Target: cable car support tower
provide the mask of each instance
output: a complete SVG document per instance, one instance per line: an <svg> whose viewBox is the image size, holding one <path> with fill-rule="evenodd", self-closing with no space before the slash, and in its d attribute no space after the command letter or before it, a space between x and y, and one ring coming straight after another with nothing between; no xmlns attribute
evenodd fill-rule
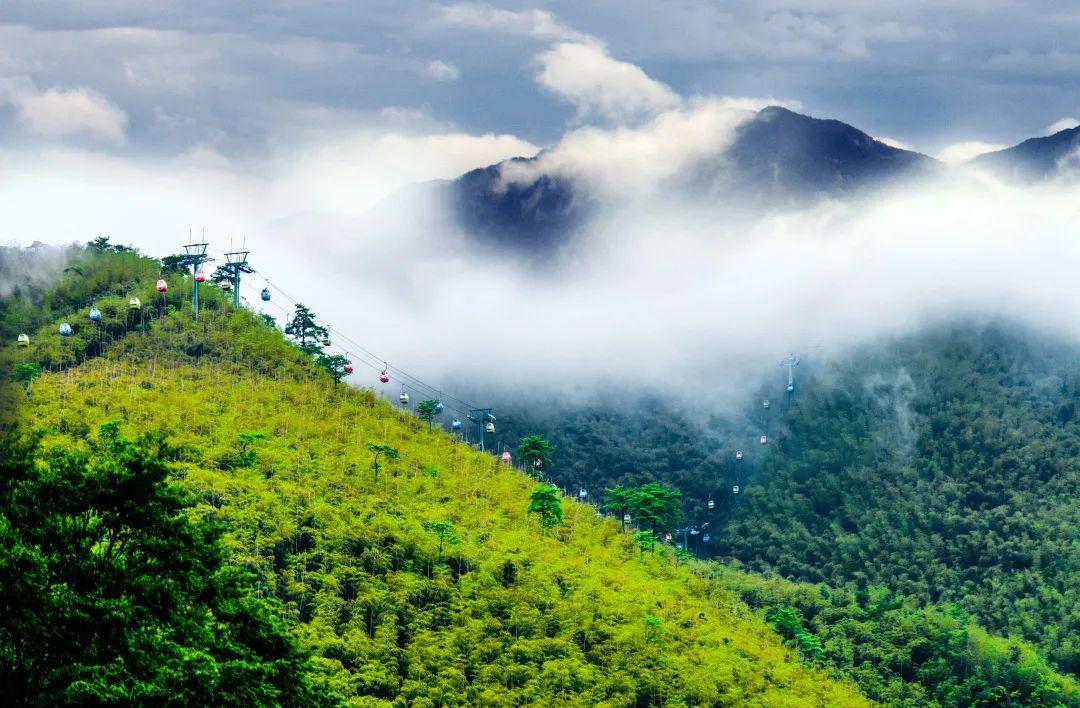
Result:
<svg viewBox="0 0 1080 708"><path fill-rule="evenodd" d="M195 319L198 320L199 308L199 285L198 274L201 269L202 264L213 259L209 258L206 254L208 243L190 243L183 246L185 253L184 265L192 268L193 289L192 294L192 305Z"/></svg>
<svg viewBox="0 0 1080 708"><path fill-rule="evenodd" d="M230 276L233 289L233 293L234 307L239 308L240 304L240 283L241 273L248 274L255 273L248 263L248 257L251 251L235 251L225 253L226 262L222 267Z"/></svg>

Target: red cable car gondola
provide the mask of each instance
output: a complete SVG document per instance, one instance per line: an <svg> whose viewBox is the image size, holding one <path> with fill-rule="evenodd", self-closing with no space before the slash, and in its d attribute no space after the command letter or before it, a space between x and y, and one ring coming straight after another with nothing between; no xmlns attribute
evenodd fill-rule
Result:
<svg viewBox="0 0 1080 708"><path fill-rule="evenodd" d="M161 293L165 293L168 289L168 285L165 279L158 279L157 281L156 288L157 292Z"/></svg>

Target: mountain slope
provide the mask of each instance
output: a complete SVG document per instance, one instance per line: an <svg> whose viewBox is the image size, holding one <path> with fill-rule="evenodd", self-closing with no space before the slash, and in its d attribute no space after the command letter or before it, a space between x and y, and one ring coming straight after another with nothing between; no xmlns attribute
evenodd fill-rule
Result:
<svg viewBox="0 0 1080 708"><path fill-rule="evenodd" d="M797 401L739 502L725 518L716 553L742 560L752 569L772 569L786 576L814 582L880 584L924 603L956 603L989 629L1036 642L1050 659L1066 671L1080 674L1080 548L1077 544L1080 514L1075 492L1080 484L1080 421L1076 414L1080 375L1075 348L1026 330L998 325L953 327L906 338L885 349L864 350L833 369L803 382Z"/></svg>
<svg viewBox="0 0 1080 708"><path fill-rule="evenodd" d="M1075 154L1080 146L1080 126L1074 128L1066 129L1049 136L1032 138L1006 149L981 155L972 160L972 164L993 170L1007 177L1021 181L1031 181L1049 178L1059 173L1071 160L1075 161Z"/></svg>
<svg viewBox="0 0 1080 708"><path fill-rule="evenodd" d="M201 511L225 524L230 560L253 574L258 594L281 601L292 617L295 631L340 699L359 705L565 704L654 705L668 704L864 705L857 691L806 666L728 592L662 553L642 555L613 521L597 519L591 507L564 499L566 524L546 534L526 508L537 483L377 400L371 392L335 384L253 314L224 307L215 288L206 288L205 302L212 303L195 324L182 306L110 336L106 354L71 367L100 341L96 326L66 314L79 330L69 339L55 336L55 320L32 332L32 346L2 351L11 364L40 361L63 369L32 379L26 391L8 384L3 391L6 413L27 428L43 430L48 448L79 449L91 443L97 425L116 420L125 436L155 430L172 453L173 475L204 502ZM369 444L392 446L400 453L375 470ZM118 327L126 310L102 296L108 327ZM115 289L142 293L149 305L151 281L125 280ZM173 277L169 297L183 302L183 281ZM68 273L58 291L70 293L81 276Z"/></svg>
<svg viewBox="0 0 1080 708"><path fill-rule="evenodd" d="M734 142L720 154L704 156L671 181L667 188L717 201L744 204L748 198L763 206L787 205L825 196L838 196L885 185L895 180L928 174L936 167L936 161L922 154L891 147L840 121L816 119L776 106L763 109L737 129ZM504 180L503 169L513 164L538 163L543 157L519 158L472 171L444 185L444 198L458 227L488 243L529 254L544 253L563 244L596 213L601 204L584 181L570 172L542 173L531 181Z"/></svg>

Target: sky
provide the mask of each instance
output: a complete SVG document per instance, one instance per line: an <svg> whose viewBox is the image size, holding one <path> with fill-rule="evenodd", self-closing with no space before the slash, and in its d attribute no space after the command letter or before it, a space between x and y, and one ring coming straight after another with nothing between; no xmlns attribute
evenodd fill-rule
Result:
<svg viewBox="0 0 1080 708"><path fill-rule="evenodd" d="M204 234L216 258L233 246L250 249L256 271L243 291L256 308L264 277L281 289L266 310L280 319L293 296L378 356L430 380L467 377L515 386L577 387L629 382L695 391L711 385L733 396L780 372L777 362L788 353L835 352L954 317L993 314L1020 319L1080 340L1080 302L1073 287L1080 257L1073 235L1078 189L1072 178L1026 188L953 167L939 180L853 202L823 202L791 213L735 216L661 191L674 173L726 148L740 124L769 103L847 121L881 139L959 163L976 154L1077 124L1080 16L1048 3L867 3L854 0L623 2L520 4L385 2L0 2L0 243L82 243L102 233L159 257ZM603 199L605 210L559 267L539 270L442 230L433 205L404 188L517 156L538 154L541 169L574 172Z"/></svg>
<svg viewBox="0 0 1080 708"><path fill-rule="evenodd" d="M954 143L1012 144L1080 113L1076 91L1080 73L1080 9L1061 2L974 1L877 3L849 0L613 1L526 3L418 2L413 0L216 2L2 0L0 4L0 145L54 141L116 153L164 156L189 154L258 158L304 131L324 131L353 124L451 130L473 135L510 135L540 147L556 141L568 125L612 118L601 105L583 114L579 99L552 90L551 82L571 78L550 69L545 54L560 53L564 64L577 64L572 46L601 45L609 56L637 67L678 94L771 97L798 105L813 115L839 118L871 133L934 154ZM650 106L665 102L664 90L640 97Z"/></svg>

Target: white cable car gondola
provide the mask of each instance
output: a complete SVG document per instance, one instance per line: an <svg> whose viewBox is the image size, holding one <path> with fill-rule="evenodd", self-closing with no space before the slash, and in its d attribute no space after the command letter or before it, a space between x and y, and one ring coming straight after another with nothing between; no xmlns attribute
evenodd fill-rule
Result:
<svg viewBox="0 0 1080 708"><path fill-rule="evenodd" d="M66 337L72 336L73 332L71 325L67 322L62 322L59 327L59 335Z"/></svg>
<svg viewBox="0 0 1080 708"><path fill-rule="evenodd" d="M30 343L30 339L28 335L24 333L18 335L17 340L17 346L22 347L28 347Z"/></svg>
<svg viewBox="0 0 1080 708"><path fill-rule="evenodd" d="M714 500L710 498L707 502L707 507L709 510L713 510L715 508L715 504Z"/></svg>
<svg viewBox="0 0 1080 708"><path fill-rule="evenodd" d="M485 424L485 432L491 434L495 433L495 427L493 422L489 421Z"/></svg>
<svg viewBox="0 0 1080 708"><path fill-rule="evenodd" d="M767 435L763 434L760 438L760 443L763 447L767 444L768 440Z"/></svg>
<svg viewBox="0 0 1080 708"><path fill-rule="evenodd" d="M734 495L738 495L739 493L739 484L738 486L737 484L733 486L733 490L732 490Z"/></svg>
<svg viewBox="0 0 1080 708"><path fill-rule="evenodd" d="M399 402L403 405L407 405L409 402L409 396L406 390L403 388L399 396Z"/></svg>
<svg viewBox="0 0 1080 708"><path fill-rule="evenodd" d="M765 398L767 399L763 399L762 404L763 408L767 410L768 409L769 409L771 404L770 403L769 399Z"/></svg>
<svg viewBox="0 0 1080 708"><path fill-rule="evenodd" d="M744 458L744 453L740 450L738 451L737 451L735 455L735 459L737 462L741 462Z"/></svg>
<svg viewBox="0 0 1080 708"><path fill-rule="evenodd" d="M588 493L586 489L582 487L579 491L578 496L581 501L585 501L588 497Z"/></svg>

